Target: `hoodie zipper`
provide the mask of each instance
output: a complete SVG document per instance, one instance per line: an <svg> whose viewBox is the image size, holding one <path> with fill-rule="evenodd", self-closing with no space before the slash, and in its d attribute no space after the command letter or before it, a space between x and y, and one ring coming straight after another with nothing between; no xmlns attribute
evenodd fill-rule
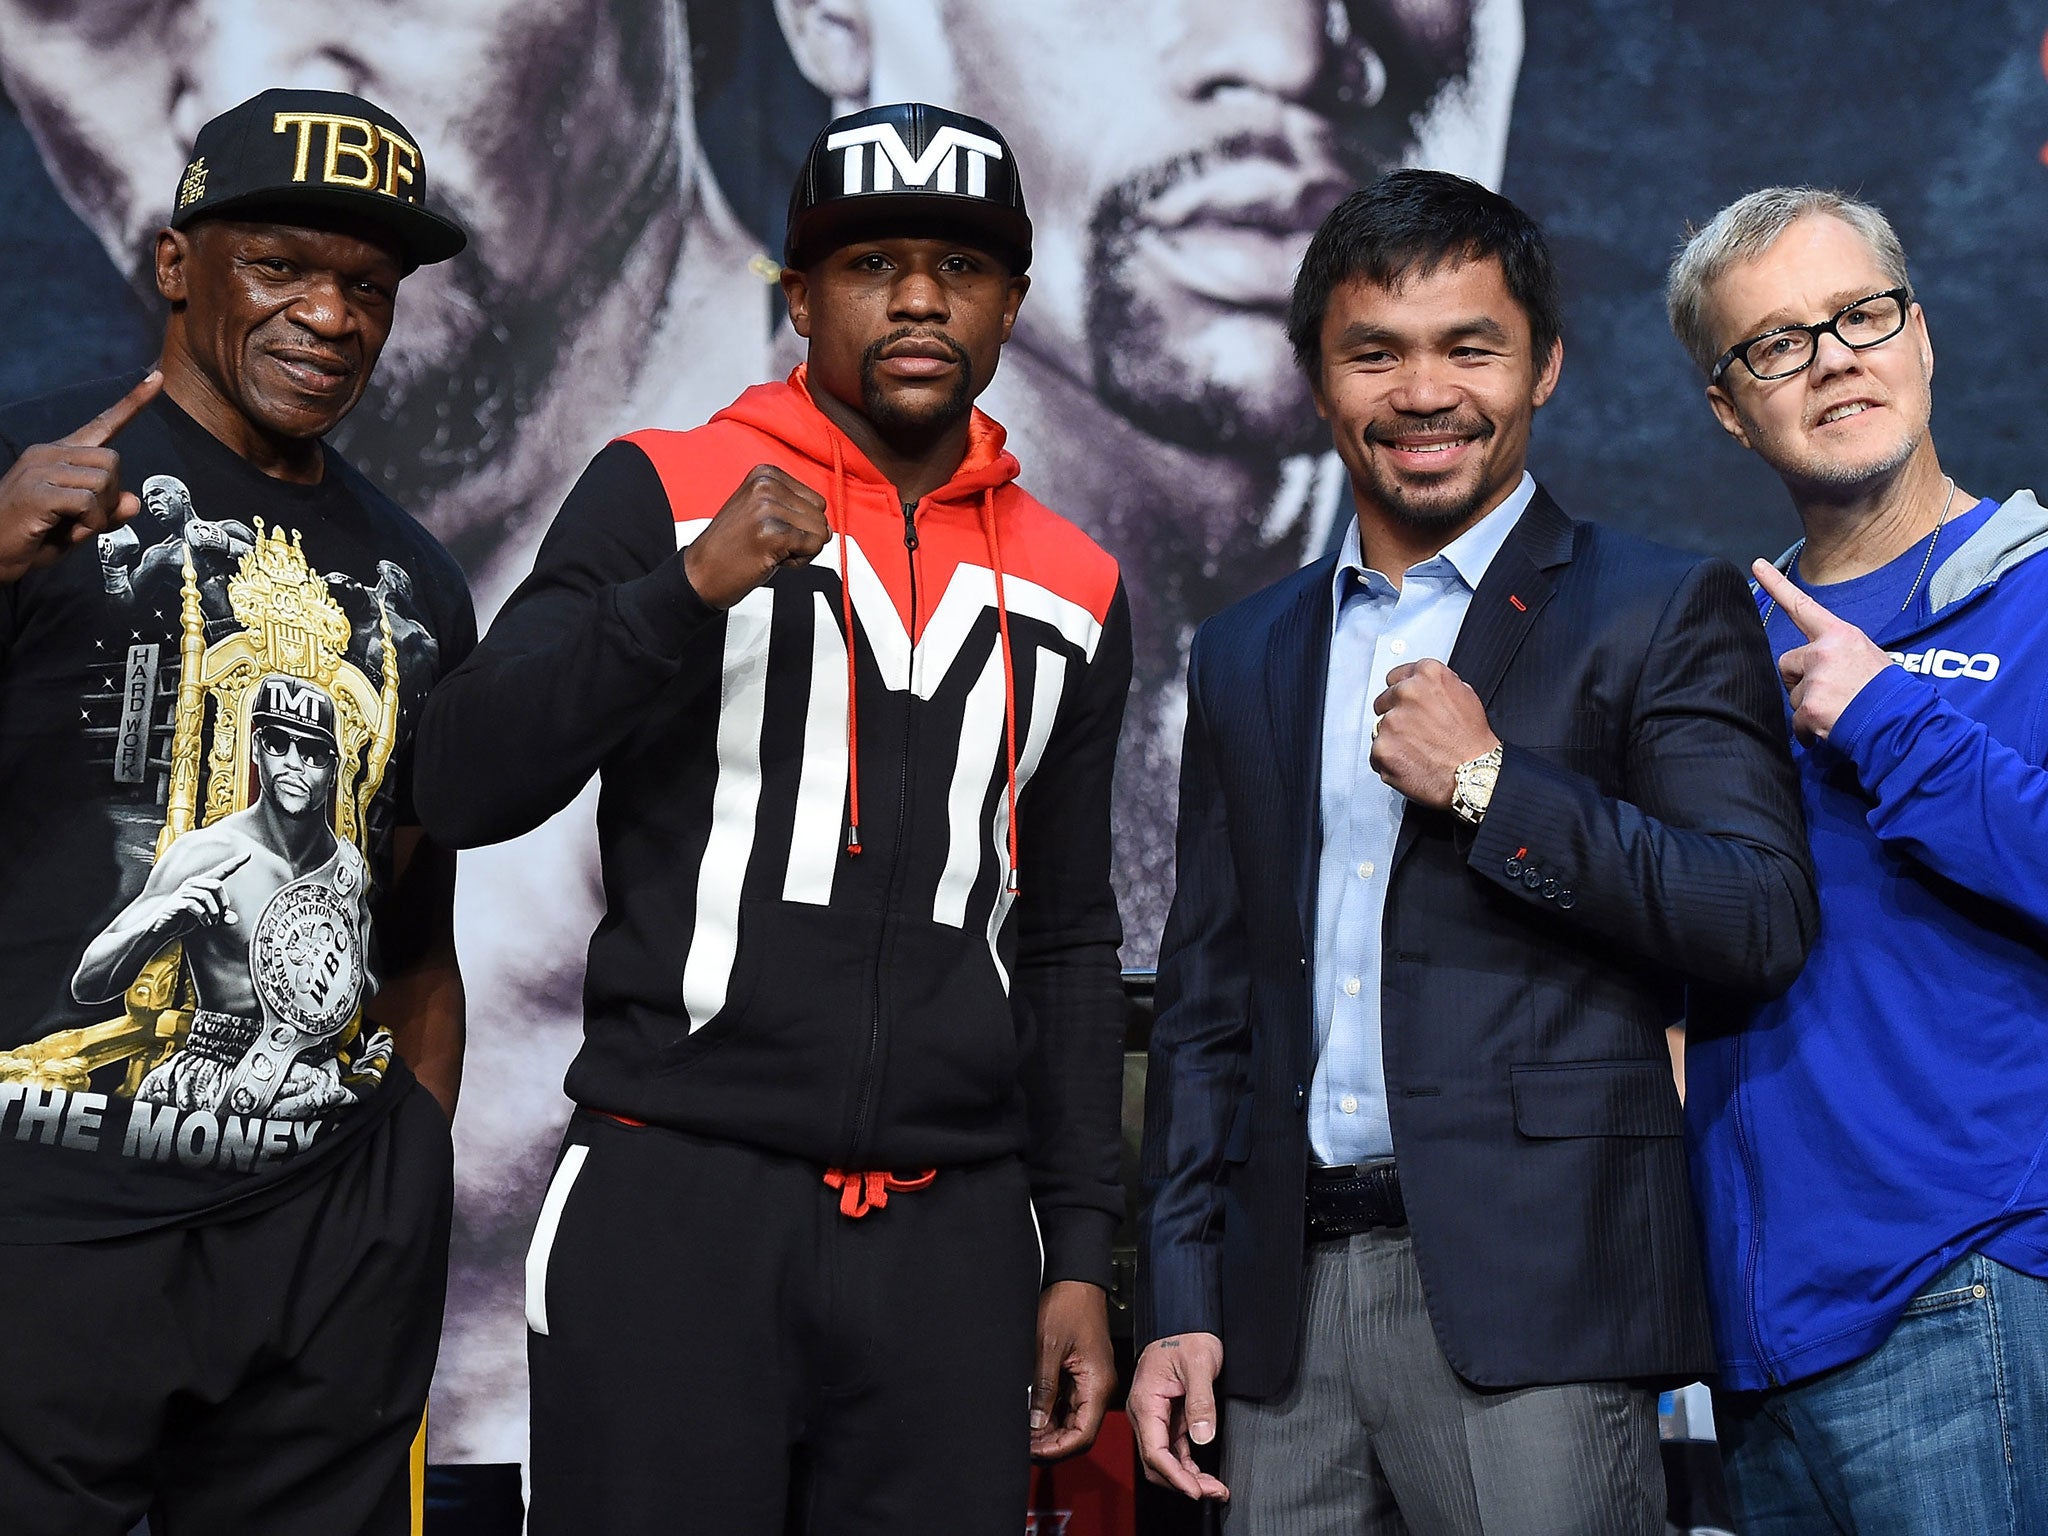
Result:
<svg viewBox="0 0 2048 1536"><path fill-rule="evenodd" d="M881 982L897 896L897 885L907 827L916 715L914 707L918 602L917 566L918 536L915 522L917 501L902 502L903 538L909 569L909 673L905 681L905 711L902 753L900 761L898 814L884 893L881 940L877 945L871 992L870 1030L847 1166L861 1167L876 1083L878 1057L883 1029Z"/></svg>

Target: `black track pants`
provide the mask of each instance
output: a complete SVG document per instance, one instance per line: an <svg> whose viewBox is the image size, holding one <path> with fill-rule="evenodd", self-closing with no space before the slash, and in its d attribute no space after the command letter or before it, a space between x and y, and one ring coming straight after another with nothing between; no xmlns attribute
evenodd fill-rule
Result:
<svg viewBox="0 0 2048 1536"><path fill-rule="evenodd" d="M7 1319L0 1373L0 1531L9 1536L125 1536L147 1510L155 1536L409 1536L416 1497L409 1453L420 1426L441 1328L452 1190L449 1123L426 1089L416 1086L359 1148L275 1203L241 1217L93 1242L0 1246L0 1318Z"/></svg>
<svg viewBox="0 0 2048 1536"><path fill-rule="evenodd" d="M811 1163L580 1112L573 1118L527 1265L532 1427L530 1536L591 1536L650 1532L713 1536L1015 1536L1024 1521L1028 1476L1028 1403L1040 1258L1022 1166L1014 1161L943 1171L928 1189L892 1194L886 1207L850 1220Z"/></svg>

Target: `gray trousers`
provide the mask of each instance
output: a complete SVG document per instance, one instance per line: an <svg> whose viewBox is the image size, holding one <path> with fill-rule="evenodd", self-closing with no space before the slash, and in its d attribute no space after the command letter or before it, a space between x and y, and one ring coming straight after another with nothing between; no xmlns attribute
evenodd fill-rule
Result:
<svg viewBox="0 0 2048 1536"><path fill-rule="evenodd" d="M1226 1536L1662 1536L1665 1492L1658 1440L1655 1392L1619 1383L1590 1383L1500 1391L1480 1391L1461 1381L1445 1359L1430 1324L1407 1228L1369 1232L1309 1249L1300 1367L1289 1393L1266 1404L1228 1399L1223 1410L1223 1480L1232 1492L1222 1525Z"/></svg>

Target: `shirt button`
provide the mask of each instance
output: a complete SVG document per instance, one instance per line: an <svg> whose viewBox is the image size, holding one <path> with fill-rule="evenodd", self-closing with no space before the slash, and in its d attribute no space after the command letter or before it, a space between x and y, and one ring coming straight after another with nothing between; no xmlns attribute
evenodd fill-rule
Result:
<svg viewBox="0 0 2048 1536"><path fill-rule="evenodd" d="M1407 648L1404 640L1396 638L1390 641L1389 648L1390 652L1395 655L1404 655Z"/></svg>
<svg viewBox="0 0 2048 1536"><path fill-rule="evenodd" d="M1347 1094L1342 1097L1339 1103L1340 1110L1347 1115L1356 1113L1358 1106L1358 1101L1355 1096Z"/></svg>
<svg viewBox="0 0 2048 1536"><path fill-rule="evenodd" d="M1544 878L1539 870L1532 866L1525 866L1521 877L1525 887L1533 891L1537 889L1542 883Z"/></svg>
<svg viewBox="0 0 2048 1536"><path fill-rule="evenodd" d="M1574 892L1568 888L1560 890L1556 899L1560 908L1569 909L1575 905L1576 897Z"/></svg>
<svg viewBox="0 0 2048 1536"><path fill-rule="evenodd" d="M1504 872L1509 879L1515 879L1520 876L1523 866L1519 859L1511 857L1505 861Z"/></svg>
<svg viewBox="0 0 2048 1536"><path fill-rule="evenodd" d="M1361 989L1361 980L1355 977L1347 980L1345 984L1345 991L1347 995L1354 996L1358 995Z"/></svg>
<svg viewBox="0 0 2048 1536"><path fill-rule="evenodd" d="M1369 879L1374 872L1374 866L1371 861L1360 862L1357 868L1358 876L1363 879Z"/></svg>
<svg viewBox="0 0 2048 1536"><path fill-rule="evenodd" d="M1552 879L1544 881L1541 891L1544 898L1553 900L1557 897L1559 889L1558 882Z"/></svg>

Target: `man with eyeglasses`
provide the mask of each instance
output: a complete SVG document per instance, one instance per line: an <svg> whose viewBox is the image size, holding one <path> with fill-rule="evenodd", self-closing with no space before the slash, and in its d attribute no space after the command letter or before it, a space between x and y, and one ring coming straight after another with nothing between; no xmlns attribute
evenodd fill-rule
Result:
<svg viewBox="0 0 2048 1536"><path fill-rule="evenodd" d="M2048 625L2047 511L2024 489L2000 503L1963 493L1941 466L1929 431L1933 350L1897 238L1878 209L1829 191L1773 187L1740 198L1689 239L1673 263L1666 296L1673 329L1707 377L1706 398L1724 429L1782 477L1805 534L1777 563L1755 562L1759 610L1786 687L1821 902L1821 933L1795 986L1735 1029L1694 1026L1687 1045L1688 1118L1722 1379L1716 1414L1740 1528L1752 1536L1839 1533L2048 1531L2048 838Z"/></svg>

